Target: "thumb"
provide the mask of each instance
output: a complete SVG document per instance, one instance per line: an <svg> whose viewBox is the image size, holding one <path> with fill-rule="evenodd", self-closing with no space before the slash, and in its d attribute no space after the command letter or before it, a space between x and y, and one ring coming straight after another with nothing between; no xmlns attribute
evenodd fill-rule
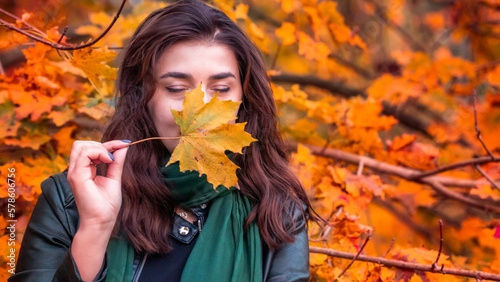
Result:
<svg viewBox="0 0 500 282"><path fill-rule="evenodd" d="M129 147L125 147L117 150L113 153L113 155L115 159L113 162L109 163L107 173L107 178L110 178L116 180L121 181L122 174L124 162L126 157L127 152Z"/></svg>

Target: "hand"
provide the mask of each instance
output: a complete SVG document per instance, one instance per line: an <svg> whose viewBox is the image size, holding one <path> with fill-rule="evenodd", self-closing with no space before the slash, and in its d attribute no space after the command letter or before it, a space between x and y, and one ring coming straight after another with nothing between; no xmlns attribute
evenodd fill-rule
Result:
<svg viewBox="0 0 500 282"><path fill-rule="evenodd" d="M117 140L102 143L91 141L74 141L71 153L67 178L75 199L80 218L80 228L104 228L108 229L113 228L115 222L122 203L121 181L123 166L129 143ZM108 163L107 176L100 176L96 175L96 165L101 162ZM113 155L109 151L114 151Z"/></svg>

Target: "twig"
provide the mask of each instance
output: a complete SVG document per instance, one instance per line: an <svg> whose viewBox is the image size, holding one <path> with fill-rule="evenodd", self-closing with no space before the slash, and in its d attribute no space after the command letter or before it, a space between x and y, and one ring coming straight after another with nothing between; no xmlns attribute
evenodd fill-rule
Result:
<svg viewBox="0 0 500 282"><path fill-rule="evenodd" d="M63 31L60 38L57 43L58 45L61 42L65 35L69 27L67 26L66 26ZM60 57L62 57L58 49L56 49L57 53Z"/></svg>
<svg viewBox="0 0 500 282"><path fill-rule="evenodd" d="M477 109L476 110L477 98L477 92L474 88L473 93L473 98L474 122L476 134L477 139L479 140L483 147L491 158L493 160L495 159L494 155L492 153L487 147L483 140L482 141L481 133L478 126Z"/></svg>
<svg viewBox="0 0 500 282"><path fill-rule="evenodd" d="M486 212L490 211L496 213L500 213L500 205L497 203L490 203L477 199L465 196L461 194L451 190L445 187L440 183L436 181L427 181L423 183L429 184L433 190L449 198L463 203L476 208L483 210Z"/></svg>
<svg viewBox="0 0 500 282"><path fill-rule="evenodd" d="M491 185L495 188L500 191L500 185L493 179L478 165L475 166L475 167L478 172L489 181Z"/></svg>
<svg viewBox="0 0 500 282"><path fill-rule="evenodd" d="M440 244L438 253L437 257L435 261L431 266L433 270L436 270L438 267L438 263L442 250L444 238L443 240L443 229L442 231L443 223L441 219L439 220L440 234ZM444 264L443 264L441 268L441 272L443 270Z"/></svg>
<svg viewBox="0 0 500 282"><path fill-rule="evenodd" d="M368 235L366 239L365 239L363 244L356 255L352 258L352 260L347 266L337 277L334 281L339 281L337 280L345 274L345 273L352 265L360 255L368 242L370 240L371 236L371 235L372 234Z"/></svg>
<svg viewBox="0 0 500 282"><path fill-rule="evenodd" d="M500 157L496 157L492 160L490 156L482 156L484 157L480 157L468 160L462 161L435 169L424 172L419 172L413 175L408 179L411 180L416 180L435 175L440 173L443 172L460 168L472 165L480 165L493 162L500 162Z"/></svg>
<svg viewBox="0 0 500 282"><path fill-rule="evenodd" d="M384 258L388 255L393 246L395 242L395 237L393 237L390 244L389 248L387 250L381 257Z"/></svg>
<svg viewBox="0 0 500 282"><path fill-rule="evenodd" d="M273 56L273 60L271 66L270 70L271 69L275 69L276 64L278 56L279 56L281 50L282 44L283 43L279 43L277 47L276 53L274 57Z"/></svg>
<svg viewBox="0 0 500 282"><path fill-rule="evenodd" d="M75 46L68 46L62 45L58 43L54 43L47 40L34 35L22 29L18 28L12 24L0 19L0 24L9 29L13 30L30 38L36 41L47 45L59 50L75 50L85 48L93 45L105 36L109 31L117 20L127 0L123 0L120 7L115 16L110 24L98 37L91 41L87 43Z"/></svg>
<svg viewBox="0 0 500 282"><path fill-rule="evenodd" d="M22 19L18 17L13 14L12 14L5 10L0 8L0 12L18 21L30 29L31 29L41 34L43 34L43 32L35 27L28 23L23 21Z"/></svg>
<svg viewBox="0 0 500 282"><path fill-rule="evenodd" d="M445 186L449 186L467 188L474 188L485 182L480 180L463 179L459 178L444 176L436 176L437 173L453 169L454 168L443 169L447 167L443 167L437 172L433 171L431 175L419 176L425 174L417 170L390 164L367 157L341 151L342 150L328 148L321 153L323 147L316 146L305 144L303 144L311 150L314 154L323 156L357 165L362 159L365 167L398 176L411 181L422 182L423 179L436 181ZM462 167L464 166L478 163L483 164L493 162L489 157L481 157L475 159L464 161L457 167ZM496 162L500 161L500 158L495 158ZM292 145L296 148L296 143Z"/></svg>
<svg viewBox="0 0 500 282"><path fill-rule="evenodd" d="M394 267L404 269L410 269L416 271L423 271L437 273L442 273L441 270L447 274L465 277L487 279L495 281L500 281L500 274L495 274L486 272L452 268L448 268L444 267L438 270L432 270L430 265L416 263L384 258L379 257L375 257L363 255L356 256L357 254L346 252L338 251L333 249L310 246L308 250L312 253L318 253L327 255L339 258L352 259L356 257L356 260L360 261L364 261L374 263L381 264L387 267Z"/></svg>
<svg viewBox="0 0 500 282"><path fill-rule="evenodd" d="M182 138L180 137L149 137L151 138L140 139L142 140L135 141L129 144L128 146L134 145L145 141L161 139L159 140L173 140ZM111 154L112 153L116 150L110 150Z"/></svg>
<svg viewBox="0 0 500 282"><path fill-rule="evenodd" d="M382 200L378 197L371 198L373 203L387 210L391 213L403 224L407 226L415 232L429 241L433 240L433 237L426 226L423 226L415 222L411 216L407 215L407 213L402 211L394 206L390 201L386 201Z"/></svg>
<svg viewBox="0 0 500 282"><path fill-rule="evenodd" d="M363 160L361 160L359 164L357 172L357 176L363 175L362 174L364 166Z"/></svg>
<svg viewBox="0 0 500 282"><path fill-rule="evenodd" d="M328 157L335 159L339 159L351 163L356 164L363 160L365 166L378 171L383 171L401 177L405 179L427 184L435 191L451 199L453 199L482 210L500 214L500 205L487 201L465 196L447 188L445 186L457 186L474 183L475 185L468 187L476 187L482 182L461 179L448 177L433 176L422 178L415 180L409 178L415 174L416 170L415 170L393 165L366 157L348 153L338 150L330 149L326 149L322 155ZM314 154L318 154L322 149L321 147L306 145ZM492 162L492 160L488 158L488 162Z"/></svg>

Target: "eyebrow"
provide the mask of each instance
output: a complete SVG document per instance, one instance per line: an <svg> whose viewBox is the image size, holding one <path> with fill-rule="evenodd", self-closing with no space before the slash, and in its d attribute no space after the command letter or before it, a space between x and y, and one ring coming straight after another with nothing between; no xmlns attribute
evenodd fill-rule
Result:
<svg viewBox="0 0 500 282"><path fill-rule="evenodd" d="M160 76L160 79L167 78L169 77L181 79L192 80L193 78L191 74L179 72L168 72ZM221 73L215 74L209 77L209 80L217 80L224 79L230 77L236 78L234 74L230 72L225 72Z"/></svg>
<svg viewBox="0 0 500 282"><path fill-rule="evenodd" d="M181 79L191 79L193 78L192 75L188 74L189 73L175 72L169 72L160 76L160 79L171 77Z"/></svg>
<svg viewBox="0 0 500 282"><path fill-rule="evenodd" d="M213 75L209 77L209 80L218 80L230 77L236 78L234 74L230 72L223 72L225 73L221 73Z"/></svg>

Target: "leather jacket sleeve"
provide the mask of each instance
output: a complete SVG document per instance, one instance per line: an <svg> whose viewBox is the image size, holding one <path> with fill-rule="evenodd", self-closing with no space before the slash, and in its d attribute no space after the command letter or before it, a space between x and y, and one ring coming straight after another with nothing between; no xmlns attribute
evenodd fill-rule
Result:
<svg viewBox="0 0 500 282"><path fill-rule="evenodd" d="M71 191L67 191L69 186L66 179L66 173L60 173L49 178L41 184L42 192L38 199L28 224L22 241L15 273L8 278L8 282L24 281L82 281L78 270L71 254L71 242L76 232L78 221L74 217L78 218L78 212ZM106 266L107 257L105 256L101 269L97 275L98 281L104 281L107 267Z"/></svg>
<svg viewBox="0 0 500 282"><path fill-rule="evenodd" d="M281 248L277 250L270 250L262 240L263 275L264 273L263 281L270 282L289 282L308 281L310 276L309 267L309 245L306 222L302 214L302 210L297 206L292 213L292 219L295 223L293 232L295 235L295 241L292 243L283 244ZM303 209L306 209L305 205L303 205Z"/></svg>

